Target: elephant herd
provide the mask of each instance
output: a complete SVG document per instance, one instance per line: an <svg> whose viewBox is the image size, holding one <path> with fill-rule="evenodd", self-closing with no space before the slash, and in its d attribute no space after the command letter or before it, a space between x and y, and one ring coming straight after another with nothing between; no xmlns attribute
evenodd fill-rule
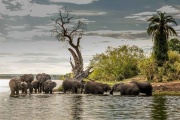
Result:
<svg viewBox="0 0 180 120"><path fill-rule="evenodd" d="M19 95L19 92L21 89L22 93L23 94L27 94L27 90L29 90L29 93L33 93L33 90L36 94L37 92L39 93L43 92L48 93L52 93L53 88L56 87L56 82L53 82L51 79L50 75L48 74L42 73L40 73L36 75L36 80L34 80L34 76L31 74L25 74L21 76L18 78L13 78L9 81L9 85L11 93L11 96L15 95Z"/></svg>
<svg viewBox="0 0 180 120"><path fill-rule="evenodd" d="M82 81L78 81L73 79L66 79L68 80L64 80L62 84L63 92L66 93L66 91L71 91L73 93L77 93L78 91L78 89L80 89L80 93L91 94L104 94L105 92L109 92L112 96L113 94L113 92L118 92L122 95L133 95L145 94L147 96L151 96L152 94L153 87L152 86L149 82L142 82L132 81L129 83L118 83L114 84L111 88L108 84L105 84L91 80L87 82L86 83Z"/></svg>
<svg viewBox="0 0 180 120"><path fill-rule="evenodd" d="M135 96L140 94L144 94L148 96L151 96L152 94L152 89L153 91L152 85L148 82L142 82L132 81L129 83L117 83L115 84L111 87L107 84L102 83L91 80L87 82L81 81L79 81L74 78L70 79L68 79L64 80L62 84L63 92L65 93L68 91L72 92L74 94L80 93L91 94L104 94L105 92L109 92L112 96L114 92L118 92L122 95L131 95ZM21 76L18 78L14 78L9 81L9 85L11 92L11 96L16 95L18 95L20 90L22 91L22 94L27 94L27 90L29 90L29 93L34 93L32 92L39 93L43 93L41 92L48 93L52 93L53 88L55 88L57 84L51 80L51 76L48 74L42 73L40 73L36 75L36 80L34 80L34 76L31 74L25 74Z"/></svg>

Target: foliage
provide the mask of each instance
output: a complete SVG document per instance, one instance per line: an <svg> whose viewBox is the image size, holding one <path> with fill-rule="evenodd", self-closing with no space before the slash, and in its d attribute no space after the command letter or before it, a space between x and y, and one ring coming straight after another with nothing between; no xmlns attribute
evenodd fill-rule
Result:
<svg viewBox="0 0 180 120"><path fill-rule="evenodd" d="M146 75L147 79L147 80L151 80L152 82L152 80L157 82L168 81L176 80L180 79L180 54L177 53L179 52L173 51L168 51L169 61L164 62L161 66L158 66L154 58L152 57L144 59L138 62L140 63L138 63L139 69L140 69L142 74Z"/></svg>
<svg viewBox="0 0 180 120"><path fill-rule="evenodd" d="M169 23L173 23L177 25L177 24L173 17L171 16L166 16L166 13L164 13L158 12L158 14L151 17L148 21L150 22L147 31L148 35L152 35L152 38L154 42L153 51L153 57L154 57L158 64L158 66L161 66L164 62L168 60L168 53L167 55L168 50L167 39L168 41L169 36L173 36L173 35L177 36L177 34L175 30L170 26L169 27Z"/></svg>
<svg viewBox="0 0 180 120"><path fill-rule="evenodd" d="M141 74L147 75L146 76L147 80L150 80L148 81L153 80L154 76L154 75L156 72L156 66L157 66L155 61L151 56L150 58L146 58L141 60L141 61L138 62L138 66L140 70Z"/></svg>
<svg viewBox="0 0 180 120"><path fill-rule="evenodd" d="M170 39L168 42L168 44L169 50L174 51L178 51L176 52L180 53L180 40L176 38L172 38L174 39Z"/></svg>
<svg viewBox="0 0 180 120"><path fill-rule="evenodd" d="M63 80L68 79L73 77L73 74L72 73L68 73L64 75L62 75L58 78L61 80Z"/></svg>
<svg viewBox="0 0 180 120"><path fill-rule="evenodd" d="M135 46L130 47L126 45L122 46L117 47L119 48L108 47L105 53L97 54L94 56L90 62L90 66L94 66L94 70L92 74L90 76L91 79L107 81L123 80L121 79L127 78L134 77L132 76L138 75L139 71L137 64L139 60L144 58L143 50Z"/></svg>
<svg viewBox="0 0 180 120"><path fill-rule="evenodd" d="M59 91L63 91L62 85L58 87L57 90Z"/></svg>

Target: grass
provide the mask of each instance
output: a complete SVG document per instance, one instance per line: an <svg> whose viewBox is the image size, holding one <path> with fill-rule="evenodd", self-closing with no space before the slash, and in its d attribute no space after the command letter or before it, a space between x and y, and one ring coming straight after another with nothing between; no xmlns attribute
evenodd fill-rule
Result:
<svg viewBox="0 0 180 120"><path fill-rule="evenodd" d="M180 96L180 91L155 91L154 93L153 91L153 96L167 96L165 95L172 96Z"/></svg>

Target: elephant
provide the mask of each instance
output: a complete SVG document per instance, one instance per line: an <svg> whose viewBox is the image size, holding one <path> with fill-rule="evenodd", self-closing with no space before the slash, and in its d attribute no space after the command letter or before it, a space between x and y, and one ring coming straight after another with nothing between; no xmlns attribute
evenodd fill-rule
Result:
<svg viewBox="0 0 180 120"><path fill-rule="evenodd" d="M152 83L146 82L141 82L133 81L130 83L133 83L137 85L139 87L140 93L145 93L147 97L148 96L152 96L152 92L153 88L151 84Z"/></svg>
<svg viewBox="0 0 180 120"><path fill-rule="evenodd" d="M139 95L140 91L137 85L133 83L117 83L112 86L112 91L111 89L110 94L114 95L113 94L114 90L116 92L120 92L122 96L123 95Z"/></svg>
<svg viewBox="0 0 180 120"><path fill-rule="evenodd" d="M32 87L35 91L36 94L38 90L39 93L39 81L37 80L35 80L31 82Z"/></svg>
<svg viewBox="0 0 180 120"><path fill-rule="evenodd" d="M23 82L21 82L21 86L22 94L24 93L27 94L27 90L29 89L29 93L32 93L33 92L33 88L31 83Z"/></svg>
<svg viewBox="0 0 180 120"><path fill-rule="evenodd" d="M21 86L22 94L27 94L28 84L25 82L21 82Z"/></svg>
<svg viewBox="0 0 180 120"><path fill-rule="evenodd" d="M97 82L91 80L87 82L86 82L84 86L85 91L83 92L86 94L104 94L104 92L107 92L111 90L111 87L107 84L105 84Z"/></svg>
<svg viewBox="0 0 180 120"><path fill-rule="evenodd" d="M52 91L55 86L56 88L57 83L56 85L56 82L52 82L51 80L47 80L46 82L45 80L43 87L44 85L44 91L45 93L49 93L52 94Z"/></svg>
<svg viewBox="0 0 180 120"><path fill-rule="evenodd" d="M43 85L46 80L51 80L51 76L48 74L42 73L38 73L40 74L37 74L36 78L39 82L39 92L42 93L40 92L44 91L44 89Z"/></svg>
<svg viewBox="0 0 180 120"><path fill-rule="evenodd" d="M31 74L23 74L25 75L21 75L20 78L22 82L25 82L30 83L34 80L34 76Z"/></svg>
<svg viewBox="0 0 180 120"><path fill-rule="evenodd" d="M9 85L11 92L10 96L11 94L11 96L15 95L19 95L19 90L22 88L21 81L19 78L13 78L9 81Z"/></svg>
<svg viewBox="0 0 180 120"><path fill-rule="evenodd" d="M84 82L83 81L79 81L76 79L67 79L65 80L64 80L62 84L63 92L66 93L66 91L71 90L74 95L74 93L77 94L78 93L78 89L82 90L79 92L82 93L84 88Z"/></svg>

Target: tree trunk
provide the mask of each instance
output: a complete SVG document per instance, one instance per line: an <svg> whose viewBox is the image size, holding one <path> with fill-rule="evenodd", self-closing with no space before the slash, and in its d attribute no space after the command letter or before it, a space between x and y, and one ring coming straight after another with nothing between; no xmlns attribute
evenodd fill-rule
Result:
<svg viewBox="0 0 180 120"><path fill-rule="evenodd" d="M87 68L89 69L84 70L83 65L83 59L80 51L78 47L77 47L75 48L74 49L74 50L70 48L68 49L72 55L74 60L74 64L71 60L71 59L70 57L70 62L72 69L73 74L73 78L74 78L81 81L82 80L85 78L86 78L93 72L90 72L92 68L92 67Z"/></svg>

